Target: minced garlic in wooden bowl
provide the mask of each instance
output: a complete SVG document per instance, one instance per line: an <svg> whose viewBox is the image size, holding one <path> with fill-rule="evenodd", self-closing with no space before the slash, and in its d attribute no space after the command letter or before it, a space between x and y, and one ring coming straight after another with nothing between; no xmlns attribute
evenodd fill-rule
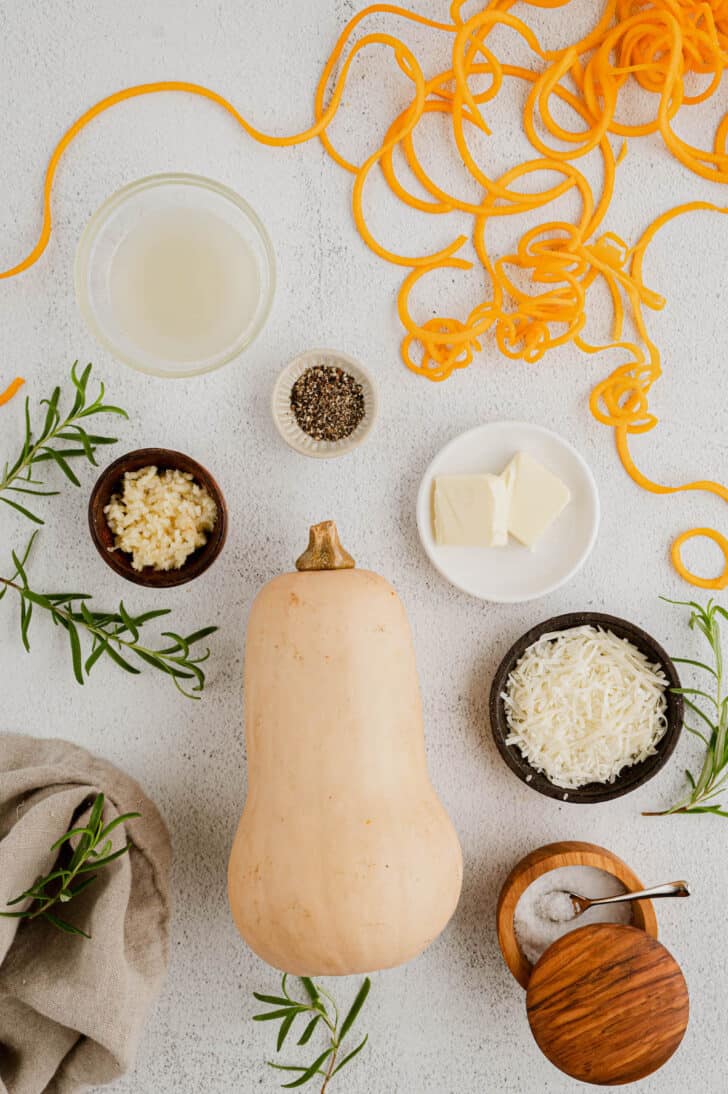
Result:
<svg viewBox="0 0 728 1094"><path fill-rule="evenodd" d="M154 465L124 473L122 492L113 494L103 513L114 538L115 548L131 555L133 570L140 571L148 566L157 571L180 569L191 554L207 542L207 535L214 527L218 516L216 503L208 492L195 481L192 474L174 469L159 471Z"/></svg>

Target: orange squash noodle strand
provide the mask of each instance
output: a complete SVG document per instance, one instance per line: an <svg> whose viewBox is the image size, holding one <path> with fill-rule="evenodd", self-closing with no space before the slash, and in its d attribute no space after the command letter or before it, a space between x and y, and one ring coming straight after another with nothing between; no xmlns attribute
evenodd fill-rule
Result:
<svg viewBox="0 0 728 1094"><path fill-rule="evenodd" d="M462 247L467 240L465 236L459 236L447 247L433 254L422 257L408 257L397 255L383 247L370 232L363 211L363 190L371 169L378 164L389 149L414 127L421 116L425 99L425 83L422 71L411 51L399 41L386 35L370 35L359 42L354 49L359 49L364 44L375 43L391 45L400 68L415 83L416 89L415 97L411 105L403 115L401 123L380 148L370 156L357 172L352 193L352 205L355 222L360 234L372 251L391 263L408 267L426 266L449 257Z"/></svg>
<svg viewBox="0 0 728 1094"><path fill-rule="evenodd" d="M709 480L698 480L676 486L667 486L656 483L643 474L636 466L630 454L628 441L629 427L619 426L616 430L617 447L623 464L631 478L644 489L656 494L669 494L687 491L704 491L712 493L728 503L728 486Z"/></svg>
<svg viewBox="0 0 728 1094"><path fill-rule="evenodd" d="M684 580L700 588L715 590L722 590L728 587L728 540L722 533L710 528L698 528L684 532L676 538L671 547L671 559L675 568ZM724 567L721 574L714 578L706 578L696 575L687 569L682 558L682 547L687 541L697 537L708 538L717 544L723 553L724 559Z"/></svg>
<svg viewBox="0 0 728 1094"><path fill-rule="evenodd" d="M7 404L18 392L25 382L23 378L18 377L12 381L5 391L0 392L0 406Z"/></svg>
<svg viewBox="0 0 728 1094"><path fill-rule="evenodd" d="M386 4L374 4L363 9L351 18L341 33L333 50L323 69L316 91L314 104L315 116L318 122L328 113L328 109L323 106L332 74L346 47L353 33L361 22L373 15L386 14L398 16L407 21L441 31L455 33L458 28L453 24L448 24L436 21L394 5ZM323 129L319 136L321 141L330 157L341 167L355 175L359 168L346 159L337 151L326 132Z"/></svg>
<svg viewBox="0 0 728 1094"><path fill-rule="evenodd" d="M284 136L269 135L251 125L227 99L205 86L183 81L162 81L138 85L117 92L100 101L79 117L61 139L52 153L44 180L42 223L39 240L29 254L18 264L0 273L0 279L12 277L29 268L40 258L49 241L52 227L51 192L59 163L66 149L79 133L97 117L121 102L159 92L181 92L202 97L213 102L227 112L250 137L260 143L271 146L290 146L306 142L324 132L336 114L341 102L350 68L357 54L368 45L378 43L391 45L400 61L408 54L406 65L413 56L400 41L388 36L369 35L355 44L343 63L327 108L311 127L296 134Z"/></svg>
<svg viewBox="0 0 728 1094"><path fill-rule="evenodd" d="M436 212L456 210L477 216L489 209L494 216L517 215L530 209L535 209L567 192L574 184L568 179L545 191L533 194L513 190L502 186L494 180L488 179L488 200L478 203L468 202L444 191L427 175L418 158L413 143L414 128L402 138L401 147L408 165L421 185L438 200L439 207L432 205L427 209L427 203L405 192L394 179L391 164L391 151L383 158L382 169L392 189L407 203L428 212ZM452 103L431 99L425 105L423 113L435 113L452 114ZM507 205L495 206L492 200L493 196L506 201ZM473 118L463 111L463 119L472 122Z"/></svg>
<svg viewBox="0 0 728 1094"><path fill-rule="evenodd" d="M462 259L453 258L433 263L428 267L413 270L404 281L399 293L397 304L400 320L408 332L402 344L402 356L408 368L431 379L439 381L445 379L456 369L465 367L472 359L473 350L480 351L479 338L492 326L492 318L482 312L476 316L470 317L467 323L447 317L430 319L427 323L420 325L413 320L409 310L409 297L414 287L422 277L438 269L447 268L458 269L466 271L472 269L472 264ZM421 363L417 366L412 356L413 342L420 342L423 350Z"/></svg>

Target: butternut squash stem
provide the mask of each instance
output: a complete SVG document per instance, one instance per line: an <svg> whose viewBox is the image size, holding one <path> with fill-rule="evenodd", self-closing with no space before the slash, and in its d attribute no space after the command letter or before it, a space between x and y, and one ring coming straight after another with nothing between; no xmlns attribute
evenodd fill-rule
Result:
<svg viewBox="0 0 728 1094"><path fill-rule="evenodd" d="M344 549L341 543L335 521L325 521L310 527L308 547L295 563L298 571L328 571L355 568L355 562L351 555Z"/></svg>

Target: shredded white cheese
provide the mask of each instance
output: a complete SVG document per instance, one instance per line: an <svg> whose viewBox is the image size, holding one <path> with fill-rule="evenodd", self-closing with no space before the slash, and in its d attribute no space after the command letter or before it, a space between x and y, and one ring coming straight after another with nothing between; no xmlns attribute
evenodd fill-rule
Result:
<svg viewBox="0 0 728 1094"><path fill-rule="evenodd" d="M509 676L503 697L509 731L506 744L517 746L527 761L557 786L572 789L591 783L612 783L624 768L642 761L653 754L666 729L666 689L669 684L660 666L652 663L633 644L597 627L584 626L544 635L525 652Z"/></svg>
<svg viewBox="0 0 728 1094"><path fill-rule="evenodd" d="M156 570L180 569L193 552L204 545L217 520L217 507L209 493L194 480L191 474L177 470L164 470L160 474L155 466L148 466L137 471L124 473L122 494L113 494L104 511L108 525L114 536L115 548L132 555L132 568L139 571L149 566Z"/></svg>

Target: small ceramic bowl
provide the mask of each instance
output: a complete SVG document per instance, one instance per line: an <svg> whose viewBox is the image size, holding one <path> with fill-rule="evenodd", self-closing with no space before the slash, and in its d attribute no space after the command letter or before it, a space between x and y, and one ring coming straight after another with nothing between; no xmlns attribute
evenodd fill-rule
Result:
<svg viewBox="0 0 728 1094"><path fill-rule="evenodd" d="M628 621L606 614L590 612L577 612L554 617L535 626L525 634L509 649L496 672L490 691L490 722L496 745L507 765L527 786L546 796L570 803L592 804L613 800L642 786L664 766L674 751L683 726L684 708L683 697L670 690L682 686L674 663L661 646L645 631ZM528 648L545 634L588 625L609 630L618 638L627 639L652 662L660 665L668 681L666 718L667 728L653 755L641 762L625 768L613 783L591 783L575 789L567 789L555 785L543 774L530 765L517 746L505 744L509 733L504 702L502 698L510 673Z"/></svg>
<svg viewBox="0 0 728 1094"><path fill-rule="evenodd" d="M314 349L299 355L290 362L278 377L272 394L272 410L274 422L281 436L292 449L301 454L320 459L337 457L350 452L364 441L373 427L378 408L377 391L372 377L357 361L345 354L327 349ZM291 394L294 384L307 369L317 366L326 366L340 368L356 379L362 386L364 398L364 417L352 433L338 441L316 441L300 428L291 407Z"/></svg>
<svg viewBox="0 0 728 1094"><path fill-rule="evenodd" d="M93 489L89 503L88 514L91 537L100 555L111 569L124 578L136 584L152 588L168 588L184 584L196 578L211 566L221 552L226 539L228 520L226 503L220 487L209 472L189 456L173 450L157 448L135 450L119 458L103 471ZM114 548L114 537L107 523L104 511L113 494L121 490L123 477L126 472L136 471L148 466L155 466L160 470L177 470L192 474L195 481L209 493L217 507L217 521L205 544L191 555L179 570L159 571L147 566L141 572L133 569L131 555Z"/></svg>

